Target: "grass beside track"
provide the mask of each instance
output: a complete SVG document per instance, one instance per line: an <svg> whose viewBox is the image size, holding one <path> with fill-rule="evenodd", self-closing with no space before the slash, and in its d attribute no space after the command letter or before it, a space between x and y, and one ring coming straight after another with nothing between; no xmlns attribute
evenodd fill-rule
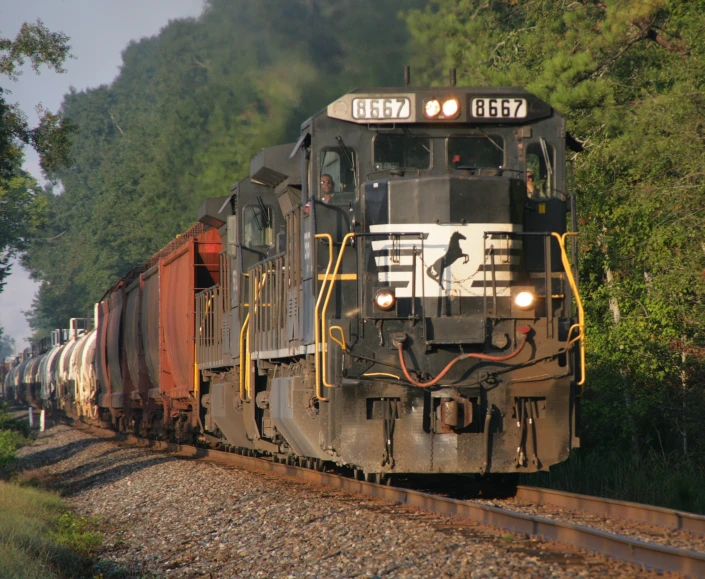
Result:
<svg viewBox="0 0 705 579"><path fill-rule="evenodd" d="M31 442L29 427L27 422L15 419L10 412L7 403L2 403L0 406L0 468L2 468L14 460L17 449Z"/></svg>
<svg viewBox="0 0 705 579"><path fill-rule="evenodd" d="M651 452L638 456L579 449L572 453L569 460L554 467L549 472L521 476L521 484L536 486L577 493L659 506L696 513L705 514L705 466L680 454L671 455Z"/></svg>
<svg viewBox="0 0 705 579"><path fill-rule="evenodd" d="M100 559L103 543L99 520L84 518L74 513L59 493L43 488L47 481L32 471L17 472L13 467L17 449L33 441L26 421L14 419L8 405L0 403L0 469L4 469L4 480L0 480L0 579L147 579L151 576L131 572L122 567Z"/></svg>
<svg viewBox="0 0 705 579"><path fill-rule="evenodd" d="M23 487L18 484L0 481L0 567L3 578L10 579L69 578L94 578L94 564L93 557L102 544L102 535L95 530L96 524L71 512L64 501L57 494L35 488Z"/></svg>

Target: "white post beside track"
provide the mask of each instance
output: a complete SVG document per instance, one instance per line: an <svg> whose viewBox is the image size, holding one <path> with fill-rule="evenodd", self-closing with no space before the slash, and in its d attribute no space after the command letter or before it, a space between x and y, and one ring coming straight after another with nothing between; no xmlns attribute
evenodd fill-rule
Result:
<svg viewBox="0 0 705 579"><path fill-rule="evenodd" d="M45 409L40 410L40 423L39 428L40 432L44 432L45 430Z"/></svg>
<svg viewBox="0 0 705 579"><path fill-rule="evenodd" d="M30 405L29 410L28 418L29 420L29 426L31 430L34 426L33 413L33 409Z"/></svg>

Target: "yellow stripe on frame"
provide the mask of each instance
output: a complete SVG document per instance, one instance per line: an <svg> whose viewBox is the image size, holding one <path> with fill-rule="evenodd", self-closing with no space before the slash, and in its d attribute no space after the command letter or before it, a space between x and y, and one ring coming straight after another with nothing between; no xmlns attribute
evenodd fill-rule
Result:
<svg viewBox="0 0 705 579"><path fill-rule="evenodd" d="M345 274L339 274L335 275L335 281L346 281L357 280L358 278L357 274L353 273L349 273ZM324 280L326 274L318 273L318 280ZM333 279L333 276L329 276L328 280L329 279Z"/></svg>

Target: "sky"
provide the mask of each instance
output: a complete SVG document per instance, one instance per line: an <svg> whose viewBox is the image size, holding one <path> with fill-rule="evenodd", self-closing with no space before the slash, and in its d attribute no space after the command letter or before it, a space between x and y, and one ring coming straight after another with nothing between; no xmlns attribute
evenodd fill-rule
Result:
<svg viewBox="0 0 705 579"><path fill-rule="evenodd" d="M0 77L0 86L12 92L7 98L8 102L18 103L32 124L36 123L35 107L40 103L53 112L57 111L70 87L80 91L110 83L119 73L122 62L121 53L131 41L155 35L171 20L199 16L203 8L203 0L0 0L0 37L14 39L24 22L35 22L40 18L50 31L60 31L69 36L73 57L64 66L66 73L60 75L43 68L38 76L27 66L17 83ZM22 312L30 308L37 286L16 263L12 273L0 297L0 322L6 334L15 338L18 351L26 347L31 331ZM37 154L27 149L25 168L42 181Z"/></svg>

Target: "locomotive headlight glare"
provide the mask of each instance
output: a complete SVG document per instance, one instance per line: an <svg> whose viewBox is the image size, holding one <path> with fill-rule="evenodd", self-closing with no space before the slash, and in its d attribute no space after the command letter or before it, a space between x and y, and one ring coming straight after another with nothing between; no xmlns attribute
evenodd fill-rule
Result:
<svg viewBox="0 0 705 579"><path fill-rule="evenodd" d="M390 310L394 307L396 300L395 294L391 291L386 289L382 289L377 292L374 299L375 305L380 309L384 311Z"/></svg>
<svg viewBox="0 0 705 579"><path fill-rule="evenodd" d="M424 108L424 113L427 118L434 118L438 116L441 111L441 105L437 99L431 99L425 103Z"/></svg>
<svg viewBox="0 0 705 579"><path fill-rule="evenodd" d="M514 301L516 306L522 309L529 309L533 305L534 301L534 296L531 292L525 291L521 291L514 297Z"/></svg>
<svg viewBox="0 0 705 579"><path fill-rule="evenodd" d="M442 108L443 115L447 118L451 118L456 116L459 111L459 101L454 98L447 100L443 103Z"/></svg>

